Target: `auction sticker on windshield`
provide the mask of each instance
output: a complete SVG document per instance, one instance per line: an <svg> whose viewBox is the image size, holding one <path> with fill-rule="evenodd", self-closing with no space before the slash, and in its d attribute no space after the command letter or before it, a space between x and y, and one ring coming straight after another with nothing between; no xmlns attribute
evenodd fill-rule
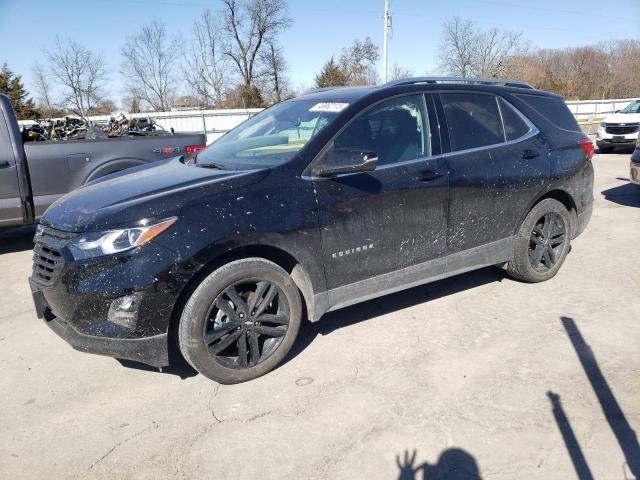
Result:
<svg viewBox="0 0 640 480"><path fill-rule="evenodd" d="M309 111L314 112L339 112L346 108L350 104L346 103L324 102L323 103L319 103L310 108Z"/></svg>

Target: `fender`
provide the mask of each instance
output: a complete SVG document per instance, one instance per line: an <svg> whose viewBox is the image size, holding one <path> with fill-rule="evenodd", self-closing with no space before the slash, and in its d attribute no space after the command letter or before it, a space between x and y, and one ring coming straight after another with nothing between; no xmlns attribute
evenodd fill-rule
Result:
<svg viewBox="0 0 640 480"><path fill-rule="evenodd" d="M577 211L575 199L572 194L562 187L561 182L551 182L535 196L522 213L513 231L515 235L527 215L535 205L545 198L553 198L564 204L569 212L572 224L571 227L574 232L577 224Z"/></svg>

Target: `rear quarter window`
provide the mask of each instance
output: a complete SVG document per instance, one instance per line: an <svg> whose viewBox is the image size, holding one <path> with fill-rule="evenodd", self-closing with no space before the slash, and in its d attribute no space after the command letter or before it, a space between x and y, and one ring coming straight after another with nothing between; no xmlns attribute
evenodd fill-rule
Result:
<svg viewBox="0 0 640 480"><path fill-rule="evenodd" d="M563 99L555 97L551 97L536 95L518 94L516 96L538 112L559 128L570 131L580 132L581 130L575 118L566 105Z"/></svg>
<svg viewBox="0 0 640 480"><path fill-rule="evenodd" d="M529 126L511 106L501 98L499 100L502 117L504 125L506 139L509 141L516 140L526 135L531 130Z"/></svg>

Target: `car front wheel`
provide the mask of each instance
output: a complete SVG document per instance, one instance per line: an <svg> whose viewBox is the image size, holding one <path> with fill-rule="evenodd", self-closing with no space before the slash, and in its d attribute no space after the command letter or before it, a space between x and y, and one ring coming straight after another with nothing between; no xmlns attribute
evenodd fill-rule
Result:
<svg viewBox="0 0 640 480"><path fill-rule="evenodd" d="M226 384L240 383L263 375L277 367L292 347L301 324L302 306L299 290L285 270L274 263L261 258L249 258L231 262L214 271L196 288L183 309L178 332L180 349L186 360L198 371L210 379Z"/></svg>

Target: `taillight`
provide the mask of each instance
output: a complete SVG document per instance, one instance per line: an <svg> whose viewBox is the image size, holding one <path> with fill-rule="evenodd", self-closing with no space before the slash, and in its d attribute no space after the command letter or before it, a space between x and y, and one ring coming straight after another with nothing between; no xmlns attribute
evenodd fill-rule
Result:
<svg viewBox="0 0 640 480"><path fill-rule="evenodd" d="M185 153L188 155L192 155L197 153L205 148L205 145L191 145L185 147Z"/></svg>
<svg viewBox="0 0 640 480"><path fill-rule="evenodd" d="M592 142L588 138L584 138L578 141L578 143L585 153L588 159L591 160L593 156L594 152L594 146Z"/></svg>

